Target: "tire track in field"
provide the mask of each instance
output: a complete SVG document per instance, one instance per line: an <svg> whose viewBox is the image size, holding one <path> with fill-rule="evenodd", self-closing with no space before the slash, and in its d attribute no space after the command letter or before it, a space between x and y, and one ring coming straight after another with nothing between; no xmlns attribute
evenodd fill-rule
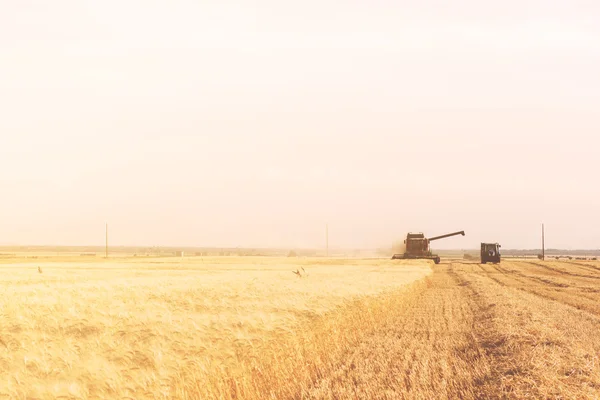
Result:
<svg viewBox="0 0 600 400"><path fill-rule="evenodd" d="M537 263L533 264L529 263L527 264L540 270L539 272L528 270L517 269L516 265L508 263L512 268L508 269L498 266L503 272L510 274L515 274L531 280L535 280L547 284L554 287L561 288L565 292L572 293L596 301L600 300L597 296L592 293L600 293L600 288L596 282L580 276L557 273L552 269L545 268ZM539 276L546 276L549 278L542 278Z"/></svg>
<svg viewBox="0 0 600 400"><path fill-rule="evenodd" d="M580 274L573 272L567 271L547 265L542 263L529 261L526 261L527 264L535 265L536 266L555 272L559 274L572 276L576 277L592 279L596 280L600 280L600 276L596 275L590 275Z"/></svg>
<svg viewBox="0 0 600 400"><path fill-rule="evenodd" d="M564 287L563 285L546 280L542 278L532 277L515 270L507 270L497 265L484 266L480 265L481 269L493 280L503 286L513 287L525 290L524 287L533 287L546 288L548 285L556 288ZM491 275L491 271L487 270L488 267L494 270L498 274L506 278L509 282L512 280L520 283L523 287L518 287L518 286L509 284ZM535 284L535 282L540 282L541 284Z"/></svg>
<svg viewBox="0 0 600 400"><path fill-rule="evenodd" d="M537 281L532 279L524 275L517 277L514 271L499 270L496 266L492 266L496 272L505 278L506 282L499 279L481 265L480 266L490 278L501 285L507 287L512 287L525 292L550 300L556 301L563 304L589 313L596 316L600 316L600 305L596 296L590 296L585 293L565 290L569 288L550 287L547 285L542 285L530 284ZM511 285L511 279L513 282Z"/></svg>
<svg viewBox="0 0 600 400"><path fill-rule="evenodd" d="M570 261L560 261L566 264L577 266L581 268L585 268L592 271L589 272L591 272L600 273L600 267L595 266L590 264L586 264Z"/></svg>
<svg viewBox="0 0 600 400"><path fill-rule="evenodd" d="M473 286L495 302L495 337L499 344L499 349L492 348L489 354L493 361L494 377L481 398L526 398L530 399L547 398L600 398L600 367L595 362L599 359L600 347L596 333L600 327L600 318L590 312L573 310L572 306L559 301L548 301L547 297L525 290L513 285L517 280L509 282L497 277L503 274L492 269L485 269L485 273L479 272L485 268L480 265L478 270L466 275Z"/></svg>
<svg viewBox="0 0 600 400"><path fill-rule="evenodd" d="M515 271L505 267L456 262L435 266L433 274L427 278L422 290L414 293L402 310L390 309L388 320L349 351L343 360L338 360L334 373L315 382L296 398L325 399L441 399L572 398L594 398L600 390L600 380L594 375L595 367L585 360L594 360L596 352L595 327L600 325L599 311L581 304L590 301L577 292L565 292L566 288L554 282L528 275L529 270ZM580 341L572 338L571 326L586 325L580 333L586 340L584 353L577 353ZM563 313L556 322L551 320L555 313Z"/></svg>
<svg viewBox="0 0 600 400"><path fill-rule="evenodd" d="M544 267L537 263L533 264L527 264L539 269L539 273L534 270L520 270L513 264L511 269L500 268L507 273L519 275L528 279L543 282L558 288L562 288L563 291L571 293L577 293L582 296L590 299L596 301L600 300L598 297L589 295L589 293L600 293L600 288L595 280L592 281L585 277L583 277L579 274L565 274L553 272L555 268L550 269ZM546 276L549 278L542 278L539 276Z"/></svg>
<svg viewBox="0 0 600 400"><path fill-rule="evenodd" d="M493 310L484 295L474 290L463 276L455 271L452 264L442 264L435 267L433 274L427 278L427 288L418 294L406 308L389 319L383 328L357 345L338 366L335 373L315 383L304 397L315 399L370 399L374 398L401 399L407 398L474 399L486 397L482 390L493 378L487 347L499 348L493 339L488 339L493 333L492 320Z"/></svg>
<svg viewBox="0 0 600 400"><path fill-rule="evenodd" d="M539 282L543 285L549 285L555 287L568 287L568 285L563 283L559 283L543 278L526 274L520 271L516 270L508 270L499 265L492 265L493 268L500 272L504 274L512 274L516 275L525 279Z"/></svg>
<svg viewBox="0 0 600 400"><path fill-rule="evenodd" d="M535 271L526 271L526 273L512 265L513 268L505 268L498 265L496 269L506 274L519 276L528 280L540 282L543 285L548 285L558 289L555 290L558 290L562 289L568 291L579 290L583 292L598 292L600 289L596 289L596 282L594 281L590 282L584 278L556 273L549 270L550 274L537 273L537 277ZM540 267L540 270L547 271L547 270Z"/></svg>

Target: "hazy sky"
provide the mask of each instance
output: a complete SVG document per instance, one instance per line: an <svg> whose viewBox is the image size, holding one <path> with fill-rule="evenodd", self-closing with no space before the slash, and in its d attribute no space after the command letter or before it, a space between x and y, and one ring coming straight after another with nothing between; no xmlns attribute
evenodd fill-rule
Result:
<svg viewBox="0 0 600 400"><path fill-rule="evenodd" d="M418 1L357 0L282 1L178 0L26 1L1 1L0 5L0 244L103 244L104 222L109 222L114 245L322 246L325 222L329 222L331 246L387 246L410 230L436 234L465 229L468 235L435 243L437 248L478 246L481 241L500 241L505 248L539 246L540 222L546 222L548 247L600 248L600 4L595 0Z"/></svg>

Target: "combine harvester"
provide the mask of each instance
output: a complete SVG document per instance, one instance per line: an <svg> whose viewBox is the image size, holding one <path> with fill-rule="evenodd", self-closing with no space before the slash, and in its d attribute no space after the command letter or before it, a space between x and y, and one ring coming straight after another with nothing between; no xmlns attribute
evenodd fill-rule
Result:
<svg viewBox="0 0 600 400"><path fill-rule="evenodd" d="M433 241L458 235L466 236L464 231L462 231L452 233L431 238L425 238L424 233L408 233L405 241L406 249L404 254L394 254L392 259L428 259L433 260L436 264L440 264L440 257L437 255L432 253L430 249L430 242Z"/></svg>

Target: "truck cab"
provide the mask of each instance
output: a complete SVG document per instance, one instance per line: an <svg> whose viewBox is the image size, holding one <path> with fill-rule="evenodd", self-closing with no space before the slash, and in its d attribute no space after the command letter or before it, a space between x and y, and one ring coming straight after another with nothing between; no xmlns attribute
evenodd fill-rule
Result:
<svg viewBox="0 0 600 400"><path fill-rule="evenodd" d="M500 248L501 246L497 243L481 243L481 264L485 264L488 262L496 263L500 263L501 259Z"/></svg>

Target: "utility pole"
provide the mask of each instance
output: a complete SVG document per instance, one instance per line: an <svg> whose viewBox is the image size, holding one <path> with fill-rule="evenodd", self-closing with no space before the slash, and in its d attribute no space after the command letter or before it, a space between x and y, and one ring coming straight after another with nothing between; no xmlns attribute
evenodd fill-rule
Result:
<svg viewBox="0 0 600 400"><path fill-rule="evenodd" d="M545 238L544 225L542 222L542 260L545 260Z"/></svg>
<svg viewBox="0 0 600 400"><path fill-rule="evenodd" d="M105 247L105 257L108 258L108 225L106 222L106 230Z"/></svg>
<svg viewBox="0 0 600 400"><path fill-rule="evenodd" d="M329 241L328 228L328 224L326 224L326 257L329 257Z"/></svg>

